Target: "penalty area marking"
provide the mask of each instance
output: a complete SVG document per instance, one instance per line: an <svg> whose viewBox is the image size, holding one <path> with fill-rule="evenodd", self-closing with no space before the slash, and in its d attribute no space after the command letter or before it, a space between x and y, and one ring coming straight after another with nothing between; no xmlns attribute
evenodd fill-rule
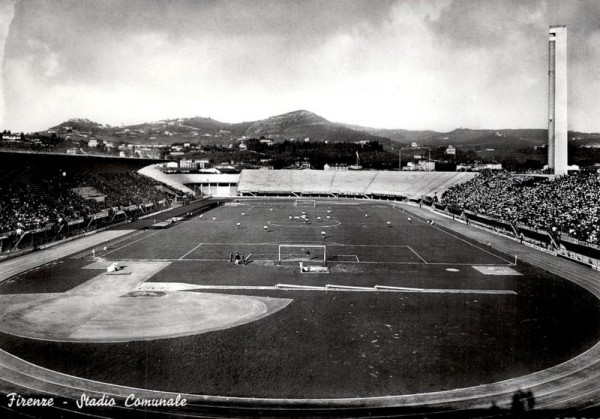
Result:
<svg viewBox="0 0 600 419"><path fill-rule="evenodd" d="M456 235L444 230L440 228L436 225L432 225L430 226L444 233L461 241L470 245L503 261L508 263L510 266L513 262L505 259L491 252L464 239ZM418 221L422 223L426 223L426 221L423 221L420 217L413 214L413 217ZM394 209L406 213L405 209L400 209L395 207L391 207Z"/></svg>
<svg viewBox="0 0 600 419"><path fill-rule="evenodd" d="M345 255L339 254L341 255L335 255L328 259L328 261L334 261L338 263L360 263L358 256L354 254L350 255ZM342 259L346 258L348 260L340 260L340 258Z"/></svg>
<svg viewBox="0 0 600 419"><path fill-rule="evenodd" d="M201 246L202 246L203 243L200 243L196 246L179 258L179 260L181 260Z"/></svg>
<svg viewBox="0 0 600 419"><path fill-rule="evenodd" d="M428 264L428 262L415 251L409 246L405 246L413 253L426 264Z"/></svg>

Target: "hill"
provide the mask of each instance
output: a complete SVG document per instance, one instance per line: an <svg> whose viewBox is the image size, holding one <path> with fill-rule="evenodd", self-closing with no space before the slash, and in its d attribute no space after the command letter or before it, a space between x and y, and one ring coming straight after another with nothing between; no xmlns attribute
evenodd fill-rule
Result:
<svg viewBox="0 0 600 419"><path fill-rule="evenodd" d="M389 138L350 128L340 124L333 123L309 111L301 110L271 117L263 120L237 123L228 123L204 117L183 118L116 127L101 124L85 119L71 119L50 129L64 133L74 133L85 132L99 138L126 141L134 143L152 143L171 144L184 142L203 143L228 144L242 137L251 138L258 138L262 136L279 141L310 138L312 140L339 142L378 141L383 144L390 144Z"/></svg>
<svg viewBox="0 0 600 419"><path fill-rule="evenodd" d="M390 138L393 143L398 143L404 146L409 146L412 142L416 142L420 145L432 147L452 145L456 147L468 149L485 149L512 150L545 145L548 139L547 129L501 129L497 130L460 128L447 132L442 132L426 130L382 129L343 124L351 128L371 134ZM569 131L569 141L577 141L579 145L600 145L600 133L585 133L573 131Z"/></svg>
<svg viewBox="0 0 600 419"><path fill-rule="evenodd" d="M252 123L246 131L245 135L251 137L256 137L263 136L278 139L303 139L307 138L315 140L322 140L338 142L377 141L383 144L390 144L390 139L384 136L372 134L364 131L356 130L340 124L333 123L322 117L306 110L299 110Z"/></svg>
<svg viewBox="0 0 600 419"><path fill-rule="evenodd" d="M459 128L448 132L443 132L428 130L380 129L349 124L332 122L312 112L305 110L299 110L260 120L236 123L223 122L210 118L197 116L189 118L170 119L118 127L104 125L85 119L71 119L52 128L57 132L76 136L80 133L90 134L101 139L134 143L172 144L177 143L217 144L226 145L234 143L241 138L270 138L276 141L309 139L336 142L377 141L383 145L398 144L408 147L412 142L431 147L452 145L456 147L471 149L484 149L512 150L544 145L547 141L547 129L503 129L499 130ZM600 135L576 132L569 132L569 139L577 141L582 145L591 145L600 144Z"/></svg>
<svg viewBox="0 0 600 419"><path fill-rule="evenodd" d="M110 129L110 126L97 123L85 118L72 118L50 129L54 130L58 130L62 129L84 131L90 131L97 130Z"/></svg>

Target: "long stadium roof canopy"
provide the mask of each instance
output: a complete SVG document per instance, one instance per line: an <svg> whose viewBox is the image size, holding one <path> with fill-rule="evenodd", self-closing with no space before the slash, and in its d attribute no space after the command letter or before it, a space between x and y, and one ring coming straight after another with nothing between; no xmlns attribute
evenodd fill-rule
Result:
<svg viewBox="0 0 600 419"><path fill-rule="evenodd" d="M25 172L37 172L49 174L59 170L66 172L70 175L101 174L116 174L136 171L149 165L167 161L167 160L136 158L130 158L111 156L79 155L71 155L59 153L42 153L11 151L0 151L0 179L9 179Z"/></svg>

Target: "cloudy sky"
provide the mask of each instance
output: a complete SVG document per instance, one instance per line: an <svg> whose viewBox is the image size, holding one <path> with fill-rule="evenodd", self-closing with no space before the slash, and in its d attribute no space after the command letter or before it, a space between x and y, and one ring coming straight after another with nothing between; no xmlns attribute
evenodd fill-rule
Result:
<svg viewBox="0 0 600 419"><path fill-rule="evenodd" d="M548 26L556 23L569 26L569 129L600 132L600 0L514 0L377 0L97 0L0 0L0 55L2 62L0 77L0 128L16 131L42 130L75 116L116 125L179 117L204 116L230 122L254 120L299 109L308 109L330 120L386 128L450 130L458 127L479 128L546 128L547 111L547 60Z"/></svg>

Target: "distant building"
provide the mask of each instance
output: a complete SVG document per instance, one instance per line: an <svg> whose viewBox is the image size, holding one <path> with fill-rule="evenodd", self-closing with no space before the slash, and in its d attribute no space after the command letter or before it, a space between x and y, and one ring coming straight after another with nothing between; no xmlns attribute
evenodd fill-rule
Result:
<svg viewBox="0 0 600 419"><path fill-rule="evenodd" d="M418 166L420 171L434 171L435 169L435 162L421 161L419 161Z"/></svg>
<svg viewBox="0 0 600 419"><path fill-rule="evenodd" d="M90 139L88 142L88 147L93 148L99 147L98 146L98 140L94 139Z"/></svg>
<svg viewBox="0 0 600 419"><path fill-rule="evenodd" d="M327 171L335 170L336 171L345 171L349 170L349 169L348 165L342 164L336 164L332 166L325 164L324 166L324 170Z"/></svg>
<svg viewBox="0 0 600 419"><path fill-rule="evenodd" d="M455 155L456 153L456 148L450 145L446 148L445 154L450 155Z"/></svg>
<svg viewBox="0 0 600 419"><path fill-rule="evenodd" d="M491 170L502 170L502 165L499 163L480 163L474 165L473 168L474 171Z"/></svg>
<svg viewBox="0 0 600 419"><path fill-rule="evenodd" d="M179 167L182 168L186 168L197 169L198 165L197 164L194 160L183 159L179 161Z"/></svg>

